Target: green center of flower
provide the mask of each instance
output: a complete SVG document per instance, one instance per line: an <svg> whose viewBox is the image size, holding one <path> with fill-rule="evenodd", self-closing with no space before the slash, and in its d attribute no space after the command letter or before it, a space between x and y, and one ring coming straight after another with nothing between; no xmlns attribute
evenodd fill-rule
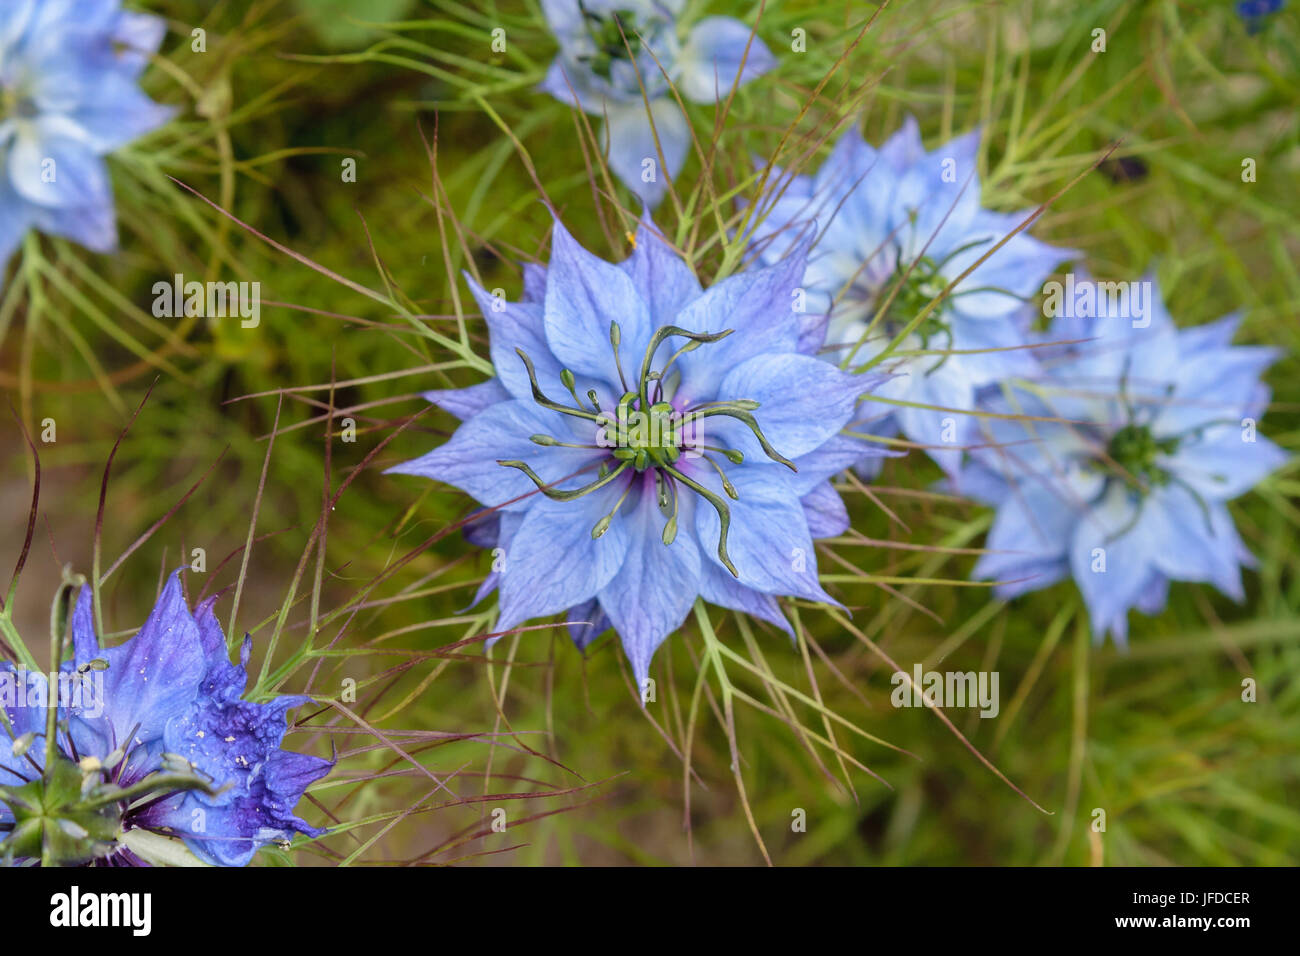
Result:
<svg viewBox="0 0 1300 956"><path fill-rule="evenodd" d="M17 113L19 105L19 97L16 90L7 86L0 86L0 121L4 121Z"/></svg>
<svg viewBox="0 0 1300 956"><path fill-rule="evenodd" d="M0 121L11 119L31 119L39 114L35 102L20 88L16 86L0 86Z"/></svg>
<svg viewBox="0 0 1300 956"><path fill-rule="evenodd" d="M0 797L10 809L14 819L11 833L3 842L5 856L12 858L38 858L45 865L78 865L106 855L114 848L121 815L115 802L99 803L81 798L83 774L75 764L59 756L46 773L19 787L0 787Z"/></svg>
<svg viewBox="0 0 1300 956"><path fill-rule="evenodd" d="M1133 487L1139 490L1166 483L1170 476L1158 463L1161 456L1172 454L1177 448L1178 440L1174 438L1160 440L1153 435L1149 427L1131 422L1114 432L1107 446L1105 467Z"/></svg>
<svg viewBox="0 0 1300 956"><path fill-rule="evenodd" d="M14 819L8 835L0 843L0 860L32 858L41 860L43 866L76 866L104 857L118 848L124 821L137 801L150 795L162 796L184 790L198 790L214 797L219 791L188 767L155 771L131 786L120 786L111 780L116 771L92 757L74 763L56 751L40 775L20 786L0 786L0 800L9 808ZM15 755L23 755L24 741L15 741Z"/></svg>
<svg viewBox="0 0 1300 956"><path fill-rule="evenodd" d="M876 312L884 311L882 322L886 333L892 337L897 335L942 294L948 284L939 271L940 265L927 256L922 256L909 268L899 265L892 280L878 292L875 304ZM911 333L921 340L922 348L951 348L952 333L945 315L945 305L930 310ZM937 340L932 347L931 340Z"/></svg>
<svg viewBox="0 0 1300 956"><path fill-rule="evenodd" d="M651 467L665 467L676 463L681 455L683 440L681 417L671 403L662 401L652 404L645 413L637 407L639 400L637 393L628 391L619 401L616 420L605 425L604 436L608 439L613 429L612 455L615 459L631 462L636 471L642 472Z"/></svg>
<svg viewBox="0 0 1300 956"><path fill-rule="evenodd" d="M579 6L583 19L584 28L593 46L593 52L580 55L576 58L595 74L607 80L611 79L612 65L617 61L632 61L642 50L642 42L635 12L628 10L619 10L604 12L592 12L579 0Z"/></svg>
<svg viewBox="0 0 1300 956"><path fill-rule="evenodd" d="M959 296L988 291L1011 292L983 287L953 289L943 271L959 257L989 243L989 238L977 238L953 248L937 259L924 253L911 262L905 259L903 245L895 244L892 275L883 281L873 278L868 281L854 280L848 297L852 314L867 311L870 332L879 329L891 342L903 335L918 340L920 352L936 352L934 365L925 370L927 374L941 367L950 356L954 341L949 304ZM916 212L908 213L913 230L917 225ZM860 340L850 355L850 361L861 345Z"/></svg>
<svg viewBox="0 0 1300 956"><path fill-rule="evenodd" d="M109 758L116 763L111 767L90 756L75 764L53 747L47 752L44 770L29 754L33 735L25 735L12 742L14 756L28 759L33 778L17 786L0 786L0 801L9 808L13 818L8 834L0 843L0 861L21 858L40 859L43 866L76 866L101 858L119 848L118 839L131 806L144 797L194 789L216 795L209 781L193 773L188 767L153 772L131 786L120 786L112 780L125 758L120 753Z"/></svg>
<svg viewBox="0 0 1300 956"><path fill-rule="evenodd" d="M555 500L577 500L609 484L621 476L653 472L659 509L666 519L662 537L664 545L671 544L677 534L680 486L698 494L718 512L721 526L717 552L722 564L738 575L725 549L731 514L727 501L692 477L682 457L703 462L717 473L726 497L738 501L739 494L714 456L718 455L737 466L745 460L741 450L703 444L703 423L711 417L726 416L747 426L767 457L797 471L796 466L772 447L752 413L760 404L751 400L709 401L680 409L671 401L680 375L672 369L679 356L732 334L730 329L715 333L697 333L675 326L662 326L654 333L646 349L634 387L629 385L620 353L621 329L617 322L611 322L609 339L617 374L624 391L614 410L602 410L596 389L586 390L587 403L579 397L575 377L569 369L561 370L560 379L574 402L570 405L554 401L541 391L531 359L521 349L516 349L529 375L534 401L545 408L593 423L596 441L590 444L561 441L550 435L537 434L530 437L536 445L607 450L594 481L573 490L558 490L538 476L526 462L502 459L497 463L523 471L542 493ZM612 510L593 525L592 538L599 538L607 531L636 482L629 480ZM687 340L659 369L653 368L657 351L672 336Z"/></svg>

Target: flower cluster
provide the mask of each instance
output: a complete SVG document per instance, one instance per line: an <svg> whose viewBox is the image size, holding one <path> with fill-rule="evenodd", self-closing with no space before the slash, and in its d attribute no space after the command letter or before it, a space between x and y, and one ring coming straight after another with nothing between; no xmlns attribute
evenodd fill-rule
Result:
<svg viewBox="0 0 1300 956"><path fill-rule="evenodd" d="M500 631L557 611L589 626L577 633L580 643L609 623L619 632L638 681L645 679L654 650L679 626L696 598L749 613L789 630L775 598L782 595L831 602L818 580L812 539L839 534L848 526L847 513L828 479L873 450L840 432L855 416L858 396L879 384L877 377L851 375L803 352L791 307L805 261L799 251L771 267L748 270L703 289L691 269L648 221L641 223L632 256L616 266L585 251L557 220L548 267L529 267L523 302L505 303L470 283L488 322L495 378L472 388L430 393L427 398L465 420L448 443L392 470L453 484L488 508L471 539L505 549L505 563L483 586L500 589Z"/></svg>
<svg viewBox="0 0 1300 956"><path fill-rule="evenodd" d="M71 239L94 251L107 252L116 246L117 236L112 188L103 156L167 122L173 111L150 100L138 87L138 77L161 43L167 27L161 18L123 10L117 0L8 0L0 6L0 264L7 260L29 228Z"/></svg>
<svg viewBox="0 0 1300 956"><path fill-rule="evenodd" d="M210 599L189 612L177 574L171 575L145 624L135 636L118 646L102 648L94 628L90 590L82 587L72 614L73 658L62 666L57 686L41 674L27 674L0 663L0 687L11 689L19 676L25 683L25 700L0 699L0 832L9 831L0 846L0 856L19 863L26 858L61 864L138 865L187 858L218 866L244 866L267 843L286 843L298 832L313 837L324 833L293 815L306 788L331 770L330 761L281 749L288 711L310 701L304 696L279 696L263 704L242 700L251 641L244 639L239 664L232 664ZM58 707L54 762L47 763L47 708ZM59 694L70 681L76 692Z"/></svg>
<svg viewBox="0 0 1300 956"><path fill-rule="evenodd" d="M927 154L912 119L877 151L850 129L814 176L787 176L777 169L773 186L757 205L754 247L761 262L778 262L794 244L814 236L805 276L811 328L826 325L825 357L848 368L881 368L895 373L874 394L895 401L872 424L876 434L900 433L928 451L956 489L999 507L998 516L974 575L999 581L997 592L1006 597L1049 584L1074 572L1098 632L1125 640L1129 607L1154 612L1164 607L1169 579L1207 581L1240 599L1239 564L1250 560L1222 503L1246 491L1283 461L1282 453L1254 430L1267 396L1258 375L1277 356L1269 349L1230 347L1235 318L1203 330L1177 331L1155 294L1128 300L1127 283L1110 283L1125 292L1060 313L1046 337L1033 332L1033 310L1026 308L1060 260L1076 256L1016 231L1029 214L998 214L982 208L975 165L980 136L973 132ZM1130 322L1135 307L1150 314L1143 322Z"/></svg>
<svg viewBox="0 0 1300 956"><path fill-rule="evenodd" d="M549 26L561 48L540 88L563 102L605 119L609 166L620 179L652 207L665 195L667 181L679 172L691 142L690 126L672 91L693 102L709 104L775 67L775 59L765 45L742 22L724 16L701 19L682 39L677 21L685 0L544 0L543 7ZM661 155L666 177L657 174Z"/></svg>
<svg viewBox="0 0 1300 956"><path fill-rule="evenodd" d="M486 507L466 531L471 541L505 554L477 595L500 589L500 630L564 611L580 647L612 625L642 681L656 647L681 623L696 596L785 626L775 596L831 601L818 583L810 539L842 533L849 519L827 479L848 465L871 475L883 452L849 434L901 435L927 450L955 489L999 507L988 546L974 573L1008 597L1075 574L1098 633L1126 639L1128 608L1163 608L1169 580L1207 581L1240 598L1240 565L1251 561L1224 506L1282 463L1282 453L1254 430L1268 393L1258 382L1274 351L1230 346L1235 318L1201 330L1177 330L1156 297L1103 299L1037 333L1031 302L1059 262L1078 254L1037 241L1022 229L1032 213L995 213L980 205L977 131L927 153L911 119L877 151L851 129L812 176L780 172L753 208L752 266L703 292L690 269L645 219L631 258L616 267L585 252L557 221L550 265L527 267L523 301L508 304L470 283L489 325L496 378L471 388L429 393L428 398L464 421L448 444L392 470L455 484ZM1128 323L1134 307L1147 319Z"/></svg>
<svg viewBox="0 0 1300 956"><path fill-rule="evenodd" d="M1073 576L1098 636L1127 641L1129 610L1160 611L1172 580L1206 582L1241 600L1241 568L1252 562L1226 507L1285 461L1257 427L1269 395L1260 378L1277 352L1233 343L1237 318L1179 330L1149 280L1056 316L1044 332L1030 307L1058 265L1080 254L1029 235L1034 211L998 212L982 204L978 129L927 151L912 117L878 148L851 127L809 174L758 166L762 188L716 236L744 261L705 289L687 258L643 215L628 259L612 264L590 253L555 219L549 261L525 267L523 298L512 303L469 282L487 324L494 377L468 388L434 391L425 397L461 421L447 443L389 470L452 484L476 501L466 537L501 554L474 600L498 592L497 632L563 613L580 648L611 627L618 633L638 683L647 680L653 656L699 600L751 615L790 633L781 599L836 604L819 579L816 542L848 531L849 515L830 479L849 468L873 476L888 442L923 449L945 474L944 485L998 509L974 575L1008 598ZM179 857L240 867L264 845L322 833L293 814L307 787L330 770L330 762L281 749L287 714L307 697L246 701L248 639L234 665L209 601L191 613L173 574L143 629L123 645L101 648L84 588L72 613L73 654L57 676L105 684L101 701L31 705L0 698L0 851L9 861L119 865ZM163 20L122 10L119 0L8 0L0 6L0 261L34 228L107 251L117 242L113 199L104 156L165 122L172 113L139 90L139 74L164 37ZM610 168L648 210L662 200L694 140L686 103L714 104L777 66L753 28L725 16L684 23L685 0L541 0L559 49L539 90L600 119ZM1281 8L1281 0L1238 3L1251 25ZM32 674L41 698L57 701L53 680Z"/></svg>
<svg viewBox="0 0 1300 956"><path fill-rule="evenodd" d="M1284 453L1256 430L1270 393L1259 376L1278 356L1276 349L1230 344L1241 319L1232 315L1205 326L1177 329L1152 279L1099 299L1082 315L1058 314L1045 334L1039 373L984 400L986 445L971 452L971 461L953 483L958 490L995 506L998 512L974 576L999 581L997 592L1007 598L1073 576L1088 607L1095 635L1126 642L1129 608L1153 614L1165 607L1169 580L1209 582L1238 601L1244 597L1239 566L1253 564L1224 503L1243 494L1285 461ZM1147 305L1135 310L1133 297L1145 297Z"/></svg>

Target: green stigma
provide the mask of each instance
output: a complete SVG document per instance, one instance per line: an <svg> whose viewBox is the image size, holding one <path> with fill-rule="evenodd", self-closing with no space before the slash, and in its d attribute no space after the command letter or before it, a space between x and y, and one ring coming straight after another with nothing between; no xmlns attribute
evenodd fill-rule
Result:
<svg viewBox="0 0 1300 956"><path fill-rule="evenodd" d="M1105 467L1136 490L1145 490L1152 486L1166 483L1169 479L1168 473L1158 463L1161 456L1172 454L1177 448L1178 440L1174 438L1161 440L1156 438L1148 426L1130 423L1115 431L1107 446Z"/></svg>
<svg viewBox="0 0 1300 956"><path fill-rule="evenodd" d="M20 119L34 119L38 114L37 106L30 96L19 86L0 86L0 121L13 118Z"/></svg>
<svg viewBox="0 0 1300 956"><path fill-rule="evenodd" d="M660 468L676 463L681 456L682 446L681 417L669 402L656 402L644 413L633 407L638 399L636 393L628 391L619 402L616 418L606 424L603 437L609 439L613 430L612 455L618 460L631 462L638 473L651 467Z"/></svg>
<svg viewBox="0 0 1300 956"><path fill-rule="evenodd" d="M732 334L730 328L717 333L697 333L675 326L661 326L650 339L633 384L629 383L621 355L622 335L618 322L611 322L609 340L615 367L624 392L613 410L601 410L594 388L586 391L591 406L581 402L575 376L567 369L560 371L561 382L575 403L567 406L546 396L538 383L534 364L524 351L516 349L527 371L534 401L545 408L594 424L596 443L588 445L564 442L543 433L531 436L531 442L544 447L564 447L609 450L594 481L579 488L561 490L543 480L525 461L500 459L499 464L521 470L548 498L565 501L581 498L626 475L626 485L614 508L592 527L593 539L605 535L629 494L635 475L653 472L659 509L666 519L661 541L671 545L678 531L679 487L694 492L716 510L721 520L717 556L733 575L739 576L726 550L731 513L726 499L739 500L739 494L714 454L737 466L745 460L740 450L702 444L697 438L705 420L719 416L733 418L748 427L766 456L796 471L795 465L772 447L753 414L760 404L749 399L706 402L680 410L670 401L678 378L672 367L680 356ZM726 498L717 494L692 477L684 459L700 459L718 474ZM659 369L653 368L656 353L669 338L675 337L686 340Z"/></svg>
<svg viewBox="0 0 1300 956"><path fill-rule="evenodd" d="M124 818L130 807L145 799L186 790L200 791L214 797L218 792L209 781L187 767L154 772L132 786L121 787L109 780L113 768L90 756L75 764L61 754L55 754L37 777L20 786L0 786L0 797L14 816L11 830L0 846L0 859L29 858L40 859L45 866L72 866L85 864L108 855L119 847ZM28 743L20 738L16 746Z"/></svg>
<svg viewBox="0 0 1300 956"><path fill-rule="evenodd" d="M942 270L956 257L988 243L988 239L980 238L956 247L938 260L924 253L912 262L905 262L901 246L895 249L893 276L878 287L871 285L854 285L850 292L851 301L870 303L873 326L879 323L884 333L891 339L908 329L910 335L919 338L922 350L946 352L952 349L954 341L949 316L948 302L960 295L986 291L982 288L970 288L960 292L953 292ZM933 372L944 364L949 356L943 353L927 372ZM948 298L931 308L932 303L946 294ZM925 316L913 328L913 323L920 314ZM914 228L916 224L914 211L911 215Z"/></svg>
<svg viewBox="0 0 1300 956"><path fill-rule="evenodd" d="M642 45L635 12L630 10L617 10L598 13L591 11L579 0L579 8L581 12L586 33L594 46L594 52L577 58L595 74L610 81L613 64L617 61L629 61L641 52Z"/></svg>
<svg viewBox="0 0 1300 956"><path fill-rule="evenodd" d="M886 332L893 337L944 292L947 283L939 271L939 264L927 256L922 256L909 269L900 262L896 268L894 279L883 287L878 294L875 308L877 313L884 309L882 321ZM921 339L922 348L930 349L932 340L938 340L937 348L950 348L953 340L952 332L944 314L946 308L942 305L931 310L912 333ZM942 357L936 368L947 358Z"/></svg>
<svg viewBox="0 0 1300 956"><path fill-rule="evenodd" d="M14 818L12 831L4 844L5 851L15 857L37 858L52 865L80 865L106 855L115 849L121 814L115 803L98 803L80 800L84 776L75 764L59 756L41 776L20 787L5 787L0 790Z"/></svg>

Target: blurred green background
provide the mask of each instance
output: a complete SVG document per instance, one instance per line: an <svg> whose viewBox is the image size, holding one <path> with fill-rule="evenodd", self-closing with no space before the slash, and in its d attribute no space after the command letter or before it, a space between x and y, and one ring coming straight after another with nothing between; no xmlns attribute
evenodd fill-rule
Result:
<svg viewBox="0 0 1300 956"><path fill-rule="evenodd" d="M930 490L939 472L917 453L890 463L874 486L842 482L860 538L825 542L819 561L830 591L852 610L852 631L816 607L794 607L807 638L798 649L772 630L711 609L710 625L728 649L725 686L694 619L655 658L656 699L642 708L612 634L581 655L556 626L510 635L485 654L492 603L464 611L491 560L451 528L472 506L459 492L381 470L444 441L456 423L417 396L426 389L482 380L466 347L487 354L484 330L458 274L468 267L516 297L519 260L543 254L549 222L528 164L573 231L607 259L628 254L613 198L594 189L583 160L583 128L566 108L533 91L554 51L535 3L166 0L135 5L167 17L170 34L145 83L155 98L182 107L179 120L113 159L123 250L107 258L42 238L11 264L0 310L0 385L41 452L41 518L18 595L19 630L41 636L62 564L88 573L102 466L133 409L154 389L115 456L102 539L107 564L133 543L222 456L207 480L105 585L105 616L124 634L144 620L162 570L205 548L208 571L189 575L191 594L234 584L251 518L258 513L239 619L271 661L257 692L302 689L337 697L355 680L365 738L333 736L345 758L303 815L356 822L312 850L263 854L264 863L449 862L463 855L494 864L573 863L846 864L1294 864L1300 856L1300 596L1296 467L1287 467L1233 506L1243 537L1260 560L1242 607L1199 585L1175 585L1165 614L1133 619L1130 651L1092 646L1072 583L1003 605L966 582L989 512ZM690 3L690 16L721 12L754 23L782 65L738 94L718 141L712 182L745 195L753 154L791 162L790 131L810 142L857 115L876 144L914 113L929 148L979 124L985 205L1006 210L1034 207L1082 175L1033 229L1040 238L1081 249L1096 276L1124 280L1155 269L1175 319L1190 326L1242 309L1242 340L1281 346L1264 432L1290 450L1300 448L1300 201L1300 30L1294 8L1249 31L1230 3L1160 0L858 3ZM886 654L903 667L999 671L1003 706L995 720L953 710L953 725L1047 815L1002 782L932 712L893 708ZM172 277L260 282L263 317L254 330L233 319L153 319L152 285ZM13 419L1 429L4 560L20 551L31 492L32 461ZM166 178L181 180L251 228L393 302L367 297L263 242ZM329 516L324 561L306 551L328 494L353 477ZM304 574L279 640L268 638L299 570ZM312 635L305 603L316 580L324 625ZM327 734L306 731L289 743L328 754ZM695 130L708 141L715 111L694 107ZM701 244L696 264L707 277L718 250ZM702 174L695 157L678 180L689 189ZM506 29L507 52L490 49L494 28ZM671 229L683 222L668 203L659 220ZM1087 171L1115 140L1117 159ZM56 441L39 440L46 418L57 423ZM490 829L498 806L510 827Z"/></svg>

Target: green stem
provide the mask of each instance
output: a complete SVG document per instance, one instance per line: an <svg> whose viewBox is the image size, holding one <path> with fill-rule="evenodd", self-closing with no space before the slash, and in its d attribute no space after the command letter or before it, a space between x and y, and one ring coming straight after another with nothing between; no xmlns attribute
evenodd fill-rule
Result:
<svg viewBox="0 0 1300 956"><path fill-rule="evenodd" d="M138 796L155 791L201 790L209 796L214 796L219 792L212 787L209 781L190 774L176 773L154 773L127 788L117 789L82 802L78 808L85 810L91 810L112 804L131 800Z"/></svg>
<svg viewBox="0 0 1300 956"><path fill-rule="evenodd" d="M24 642L9 616L11 604L0 614L0 632L18 657L18 661L24 669L31 671L39 670L39 666L34 657Z"/></svg>

